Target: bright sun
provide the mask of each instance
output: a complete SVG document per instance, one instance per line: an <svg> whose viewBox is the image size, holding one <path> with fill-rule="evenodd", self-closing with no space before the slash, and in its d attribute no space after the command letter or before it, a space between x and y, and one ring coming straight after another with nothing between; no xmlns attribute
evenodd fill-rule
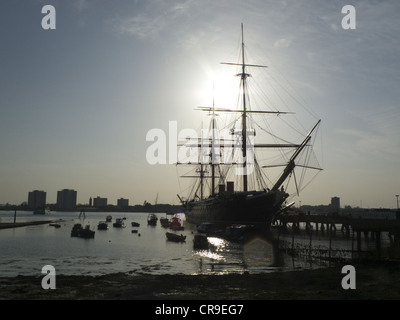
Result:
<svg viewBox="0 0 400 320"><path fill-rule="evenodd" d="M236 109L237 104L239 85L240 82L238 77L235 77L235 69L228 66L221 66L217 72L210 69L206 71L207 75L202 88L201 96L203 101L208 101L207 105L204 105L204 107L212 107L213 101L216 108L221 108Z"/></svg>

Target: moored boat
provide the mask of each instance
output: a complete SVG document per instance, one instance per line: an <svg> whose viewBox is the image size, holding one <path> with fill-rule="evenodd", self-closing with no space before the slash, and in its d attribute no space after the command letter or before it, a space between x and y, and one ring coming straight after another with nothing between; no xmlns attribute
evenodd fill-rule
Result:
<svg viewBox="0 0 400 320"><path fill-rule="evenodd" d="M49 226L52 226L56 228L60 228L62 226L60 224L56 223L50 223Z"/></svg>
<svg viewBox="0 0 400 320"><path fill-rule="evenodd" d="M113 223L113 227L120 228L121 228L125 227L124 220L121 218L117 218L115 222Z"/></svg>
<svg viewBox="0 0 400 320"><path fill-rule="evenodd" d="M186 240L186 236L181 234L179 235L174 233L166 232L166 236L168 241L177 242L185 242Z"/></svg>
<svg viewBox="0 0 400 320"><path fill-rule="evenodd" d="M175 216L174 216L169 224L169 228L173 230L184 230L184 228L182 224L182 220L179 217Z"/></svg>
<svg viewBox="0 0 400 320"><path fill-rule="evenodd" d="M161 226L165 228L168 228L170 225L170 221L169 219L165 217L161 217L160 220Z"/></svg>
<svg viewBox="0 0 400 320"><path fill-rule="evenodd" d="M199 234L195 234L193 241L193 247L196 249L208 249L209 245L208 239L206 235L201 233L197 233Z"/></svg>
<svg viewBox="0 0 400 320"><path fill-rule="evenodd" d="M50 209L48 208L38 208L34 210L33 214L38 215L45 215L50 214Z"/></svg>
<svg viewBox="0 0 400 320"><path fill-rule="evenodd" d="M253 235L257 233L257 229L252 225L232 225L228 227L227 227L225 231L225 238L231 241L242 242L243 242L249 239Z"/></svg>
<svg viewBox="0 0 400 320"><path fill-rule="evenodd" d="M81 223L76 223L73 227L71 231L71 237L90 238L94 238L95 234L95 231L91 230L89 225L86 225L84 229Z"/></svg>
<svg viewBox="0 0 400 320"><path fill-rule="evenodd" d="M151 213L153 214L149 214L147 219L148 225L156 226L155 225L157 224L158 218L155 214Z"/></svg>
<svg viewBox="0 0 400 320"><path fill-rule="evenodd" d="M97 229L100 230L108 230L108 226L107 222L103 221L100 221L98 224Z"/></svg>

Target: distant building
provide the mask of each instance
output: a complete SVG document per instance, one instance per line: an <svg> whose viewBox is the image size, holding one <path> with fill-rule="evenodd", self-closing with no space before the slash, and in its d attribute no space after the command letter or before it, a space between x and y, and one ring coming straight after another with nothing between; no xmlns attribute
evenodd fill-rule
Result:
<svg viewBox="0 0 400 320"><path fill-rule="evenodd" d="M121 198L117 200L117 206L120 208L125 208L129 206L129 199L128 199Z"/></svg>
<svg viewBox="0 0 400 320"><path fill-rule="evenodd" d="M337 212L337 214L340 210L340 198L338 197L332 197L331 200L331 207L332 211Z"/></svg>
<svg viewBox="0 0 400 320"><path fill-rule="evenodd" d="M107 198L102 198L98 196L97 197L93 199L93 206L98 208L102 207L106 207L107 205Z"/></svg>
<svg viewBox="0 0 400 320"><path fill-rule="evenodd" d="M37 190L35 190L33 191L28 193L28 207L31 209L36 209L40 208L41 209L45 207L46 203L46 192Z"/></svg>
<svg viewBox="0 0 400 320"><path fill-rule="evenodd" d="M57 209L62 210L74 210L76 209L77 197L77 191L68 189L64 189L62 190L57 192Z"/></svg>
<svg viewBox="0 0 400 320"><path fill-rule="evenodd" d="M89 202L89 207L92 207L92 197L90 197Z"/></svg>

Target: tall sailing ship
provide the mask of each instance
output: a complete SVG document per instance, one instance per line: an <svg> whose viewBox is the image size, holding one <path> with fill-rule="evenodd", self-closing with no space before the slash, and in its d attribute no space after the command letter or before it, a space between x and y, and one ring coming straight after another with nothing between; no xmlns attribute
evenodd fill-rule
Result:
<svg viewBox="0 0 400 320"><path fill-rule="evenodd" d="M282 116L293 113L271 110L251 110L249 103L249 91L247 81L250 75L247 70L251 68L266 68L266 66L251 64L247 64L245 60L245 49L242 23L241 30L241 48L240 58L237 63L221 62L225 64L240 67L240 71L236 76L240 78L239 103L238 109L216 108L213 102L213 107L198 107L199 110L208 112L211 117L210 126L206 134L199 138L188 138L184 145L188 149L198 148L198 161L178 161L178 165L190 165L196 168L194 174L187 174L183 176L197 179L192 189L192 193L189 197L178 196L184 207L184 213L188 222L196 224L207 222L222 226L226 226L234 224L249 224L268 228L274 216L292 206L294 202L288 203L289 195L287 188L286 181L293 177L298 191L297 183L294 169L298 167L322 170L319 166L310 166L306 164L300 163L299 159L310 158L309 155L312 150L312 136L316 133L320 119L308 133L304 135L300 143L290 143L285 140L278 140L277 136L270 133L278 143L255 143L256 132L252 122L254 116ZM262 165L258 159L255 151L260 149L268 150L275 149L287 150L281 154L286 156L289 149L291 154L285 158L285 163L278 164L283 166L275 182L266 177L264 170L278 166L277 164L269 165ZM236 117L232 123L234 128L229 129L229 136L221 134L221 130L217 125L217 117L220 113ZM230 178L234 170L233 176L239 178L238 183ZM255 182L255 186L250 186L250 181Z"/></svg>

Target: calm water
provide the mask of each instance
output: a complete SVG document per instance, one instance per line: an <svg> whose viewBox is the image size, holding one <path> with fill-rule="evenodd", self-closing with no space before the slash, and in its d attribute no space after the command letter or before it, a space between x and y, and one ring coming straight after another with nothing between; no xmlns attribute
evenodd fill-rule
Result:
<svg viewBox="0 0 400 320"><path fill-rule="evenodd" d="M193 248L194 229L190 224L184 224L186 229L177 233L187 235L186 242L182 243L167 242L165 232L169 230L162 227L159 220L157 226L147 226L147 213L88 212L83 224L90 224L91 229L96 231L94 239L71 238L70 233L74 223L79 222L79 213L73 212L53 212L48 216L34 215L30 212L17 212L17 222L37 220L55 220L62 219L61 228L56 228L48 224L0 230L0 276L33 275L41 275L42 266L49 264L55 267L57 274L71 274L95 275L119 272L124 272L132 274L194 274L247 272L269 272L274 269L269 267L273 261L272 247L267 243L260 241L256 241L244 246L217 238L208 238L209 242L215 246L209 250L198 250ZM108 230L97 230L98 221L105 220L106 215L112 215L113 219L126 217L125 228L114 228L110 222ZM0 212L1 222L12 222L14 212ZM130 227L133 221L140 223L138 228ZM131 229L138 229L138 234L132 233ZM166 214L156 214L161 217Z"/></svg>
<svg viewBox="0 0 400 320"><path fill-rule="evenodd" d="M316 268L329 265L323 258L327 255L328 242L326 237L313 236L312 241L313 250L312 257L308 253L310 240L308 235L298 235L294 246L299 254L294 258L284 252L283 247L292 249L292 238L290 234L278 236L282 245L278 268L270 266L276 264L272 245L258 238L245 245L234 243L218 238L207 238L212 247L208 250L193 249L194 227L184 222L185 230L177 232L186 235L186 243L167 242L165 233L170 230L161 227L159 220L156 226L147 226L147 213L87 212L85 221L79 220L79 212L53 212L48 216L34 215L30 212L17 212L17 222L37 220L63 220L59 229L47 224L0 230L0 276L12 277L19 275L41 275L42 266L50 264L55 267L57 274L76 275L97 275L120 272L136 275L141 274L215 274L247 272L251 273L270 272L303 268ZM351 258L352 241L343 238L339 234L332 243L332 247L337 249L333 254L346 258ZM96 232L94 239L71 238L70 233L75 222L87 224ZM113 219L108 230L97 230L98 221L104 221L107 215L112 215ZM1 222L13 222L14 212L0 211ZM116 218L125 218L125 228L114 228L112 224ZM363 248L374 245L374 242L363 241ZM133 221L140 223L138 228L130 227ZM137 234L130 231L137 228ZM166 214L156 214L160 218Z"/></svg>

